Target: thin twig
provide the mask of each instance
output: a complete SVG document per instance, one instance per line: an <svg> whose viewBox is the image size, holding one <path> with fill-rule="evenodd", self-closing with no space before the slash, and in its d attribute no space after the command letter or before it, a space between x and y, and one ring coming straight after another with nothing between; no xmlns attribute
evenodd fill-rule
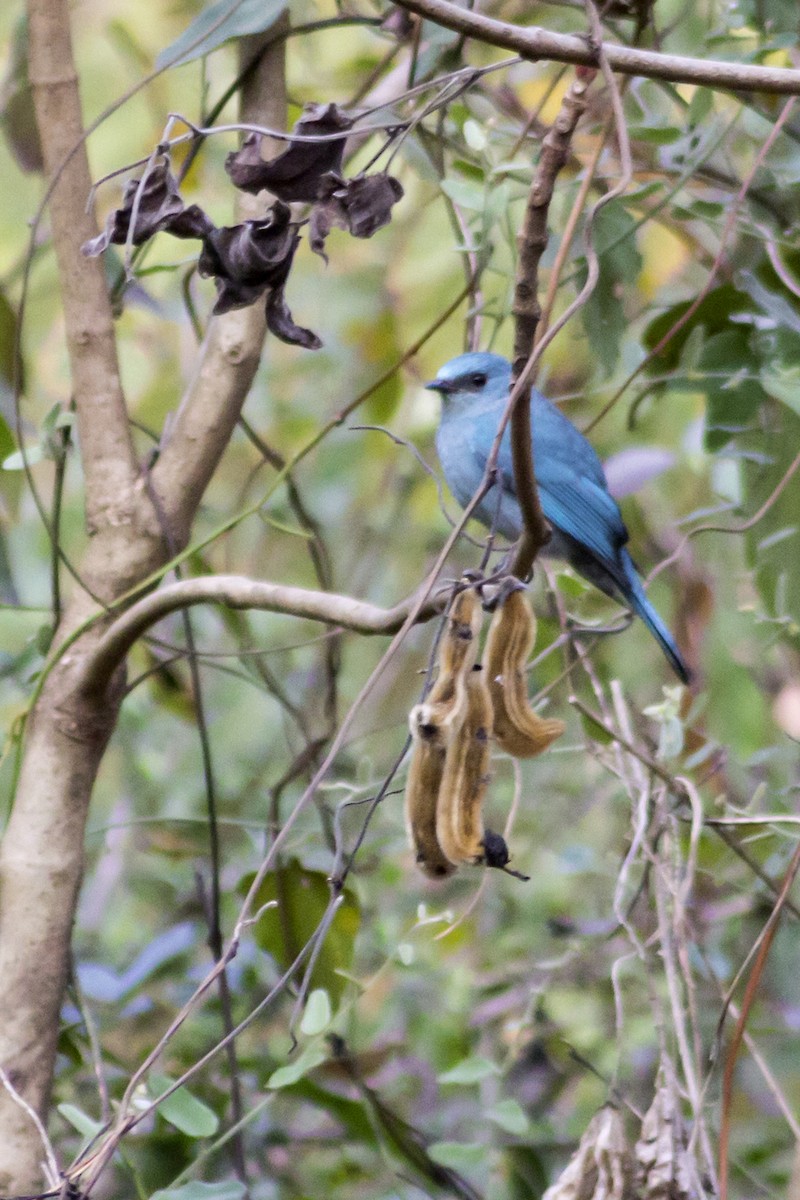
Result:
<svg viewBox="0 0 800 1200"><path fill-rule="evenodd" d="M38 1114L22 1095L17 1091L4 1068L0 1065L0 1083L8 1093L12 1100L16 1104L23 1110L35 1127L40 1139L44 1151L47 1180L48 1187L58 1187L61 1175L52 1145L42 1122Z"/></svg>

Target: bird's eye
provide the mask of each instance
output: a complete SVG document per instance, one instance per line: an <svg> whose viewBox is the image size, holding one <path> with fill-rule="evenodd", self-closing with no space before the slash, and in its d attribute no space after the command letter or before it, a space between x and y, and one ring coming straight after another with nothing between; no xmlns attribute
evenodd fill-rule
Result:
<svg viewBox="0 0 800 1200"><path fill-rule="evenodd" d="M478 372L470 375L470 382L473 387L478 388L484 387L487 381L487 376L483 373Z"/></svg>

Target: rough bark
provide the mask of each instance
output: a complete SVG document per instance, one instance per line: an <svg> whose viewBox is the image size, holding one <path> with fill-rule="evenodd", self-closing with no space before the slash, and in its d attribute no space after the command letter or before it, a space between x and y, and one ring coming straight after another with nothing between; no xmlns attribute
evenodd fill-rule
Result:
<svg viewBox="0 0 800 1200"><path fill-rule="evenodd" d="M0 848L0 1063L15 1090L44 1118L48 1105L75 907L82 876L85 821L92 787L119 710L121 680L98 694L76 686L85 662L101 639L107 623L101 619L79 635L51 669L28 721L14 806ZM50 207L84 466L87 524L91 538L79 572L87 590L76 588L58 630L57 645L100 610L92 594L107 603L129 591L168 558L164 534L135 461L117 365L113 325L101 264L81 256L80 245L96 232L94 220L84 212L90 181L71 43L67 0L28 0L30 73L48 176L53 182ZM185 545L201 494L225 448L255 372L263 338L263 316L248 310L213 321L201 353L198 374L182 403L154 483L170 522L172 545ZM41 1182L42 1140L31 1118L6 1089L0 1089L0 1196L36 1191ZM278 127L286 124L282 42L267 51L248 83L242 109L244 119Z"/></svg>
<svg viewBox="0 0 800 1200"><path fill-rule="evenodd" d="M518 242L519 251L513 307L515 330L512 364L512 393L523 378L533 381L532 358L541 309L538 296L538 274L540 262L548 241L547 220L557 176L566 162L572 135L586 107L587 80L581 77L574 80L564 96L559 114L543 142L538 164L534 173ZM511 417L511 443L515 490L523 518L523 537L515 555L512 572L520 578L526 578L532 569L533 563L550 536L550 528L543 513L536 483L531 426L529 385L525 384L514 405Z"/></svg>

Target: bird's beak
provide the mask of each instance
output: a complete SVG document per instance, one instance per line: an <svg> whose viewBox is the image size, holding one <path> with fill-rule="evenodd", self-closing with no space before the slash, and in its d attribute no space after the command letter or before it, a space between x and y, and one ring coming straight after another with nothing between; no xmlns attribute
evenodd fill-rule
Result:
<svg viewBox="0 0 800 1200"><path fill-rule="evenodd" d="M438 392L442 395L448 394L455 390L454 386L446 381L434 379L424 384L424 389Z"/></svg>

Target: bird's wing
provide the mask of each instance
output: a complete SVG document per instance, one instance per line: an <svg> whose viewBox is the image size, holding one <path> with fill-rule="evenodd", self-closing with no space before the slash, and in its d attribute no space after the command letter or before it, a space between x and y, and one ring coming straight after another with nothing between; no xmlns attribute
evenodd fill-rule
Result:
<svg viewBox="0 0 800 1200"><path fill-rule="evenodd" d="M536 473L542 508L547 519L556 527L567 534L610 568L618 567L620 549L628 539L628 533L616 503L607 491L592 480L543 462Z"/></svg>
<svg viewBox="0 0 800 1200"><path fill-rule="evenodd" d="M534 458L534 467L544 516L556 527L568 535L617 573L619 548L627 542L628 534L617 504L593 472L591 476L579 472L586 465L580 461L567 463L547 452L548 447L538 440L539 456ZM471 416L470 438L473 455L480 469L484 469L502 410L502 405L495 410L488 410ZM507 428L501 443L498 460L503 491L515 496L510 436ZM605 481L598 460L599 479ZM582 447L577 446L567 448L577 450Z"/></svg>

